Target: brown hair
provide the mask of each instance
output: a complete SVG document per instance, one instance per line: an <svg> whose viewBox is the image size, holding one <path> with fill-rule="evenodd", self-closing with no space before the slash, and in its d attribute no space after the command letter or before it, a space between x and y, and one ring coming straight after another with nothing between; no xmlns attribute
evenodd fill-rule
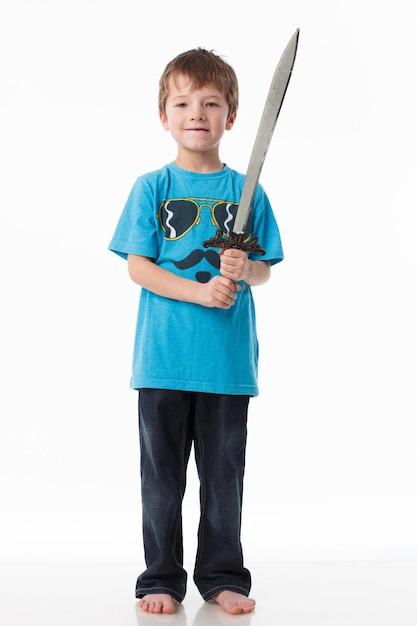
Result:
<svg viewBox="0 0 417 626"><path fill-rule="evenodd" d="M171 77L175 83L176 76L181 75L187 76L190 80L193 89L198 89L212 82L226 99L229 109L229 116L236 112L238 107L238 81L234 70L224 59L213 52L199 47L180 54L168 63L160 78L159 85L159 93L158 104L160 113L165 114L165 107L169 92L169 82Z"/></svg>

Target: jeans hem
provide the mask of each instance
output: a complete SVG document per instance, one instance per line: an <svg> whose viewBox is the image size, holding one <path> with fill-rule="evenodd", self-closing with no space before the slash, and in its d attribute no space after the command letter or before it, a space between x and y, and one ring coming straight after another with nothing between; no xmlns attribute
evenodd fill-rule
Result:
<svg viewBox="0 0 417 626"><path fill-rule="evenodd" d="M235 585L230 585L224 584L226 585L221 585L213 588L205 593L201 593L203 599L206 601L212 600L213 596L217 595L223 591L233 591L241 594L248 597L249 593L249 589L245 588Z"/></svg>

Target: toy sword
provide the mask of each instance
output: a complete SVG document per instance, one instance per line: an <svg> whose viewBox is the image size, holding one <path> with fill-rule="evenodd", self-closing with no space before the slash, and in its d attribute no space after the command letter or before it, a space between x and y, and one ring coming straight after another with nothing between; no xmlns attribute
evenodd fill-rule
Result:
<svg viewBox="0 0 417 626"><path fill-rule="evenodd" d="M232 231L227 234L218 229L215 237L202 243L204 247L231 248L236 248L264 256L265 251L258 243L258 238L254 235L250 241L245 241L248 236L244 231L252 209L252 203L256 188L284 98L294 65L299 35L299 29L297 29L287 45L276 68L271 84L252 151L241 196Z"/></svg>

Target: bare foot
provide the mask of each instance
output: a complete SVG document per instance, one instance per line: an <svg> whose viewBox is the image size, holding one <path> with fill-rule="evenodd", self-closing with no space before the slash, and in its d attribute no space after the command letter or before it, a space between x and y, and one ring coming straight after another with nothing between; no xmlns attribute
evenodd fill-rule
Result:
<svg viewBox="0 0 417 626"><path fill-rule="evenodd" d="M160 613L171 614L175 613L175 606L174 599L170 595L166 594L158 594L147 594L139 601L139 605L142 610L151 613Z"/></svg>
<svg viewBox="0 0 417 626"><path fill-rule="evenodd" d="M226 590L211 598L218 604L228 613L232 614L249 613L254 610L256 602L254 600L236 592Z"/></svg>

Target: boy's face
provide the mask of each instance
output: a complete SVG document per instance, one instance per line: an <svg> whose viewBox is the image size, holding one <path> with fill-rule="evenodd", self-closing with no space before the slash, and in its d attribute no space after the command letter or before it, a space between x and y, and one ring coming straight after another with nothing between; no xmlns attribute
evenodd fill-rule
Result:
<svg viewBox="0 0 417 626"><path fill-rule="evenodd" d="M196 90L191 90L190 81L187 76L179 75L176 79L176 85L171 77L169 95L166 102L165 113L160 113L160 119L165 130L170 131L172 136L180 148L190 151L207 152L217 149L225 130L230 130L235 120L236 114L229 115L228 105L223 95L212 83Z"/></svg>

